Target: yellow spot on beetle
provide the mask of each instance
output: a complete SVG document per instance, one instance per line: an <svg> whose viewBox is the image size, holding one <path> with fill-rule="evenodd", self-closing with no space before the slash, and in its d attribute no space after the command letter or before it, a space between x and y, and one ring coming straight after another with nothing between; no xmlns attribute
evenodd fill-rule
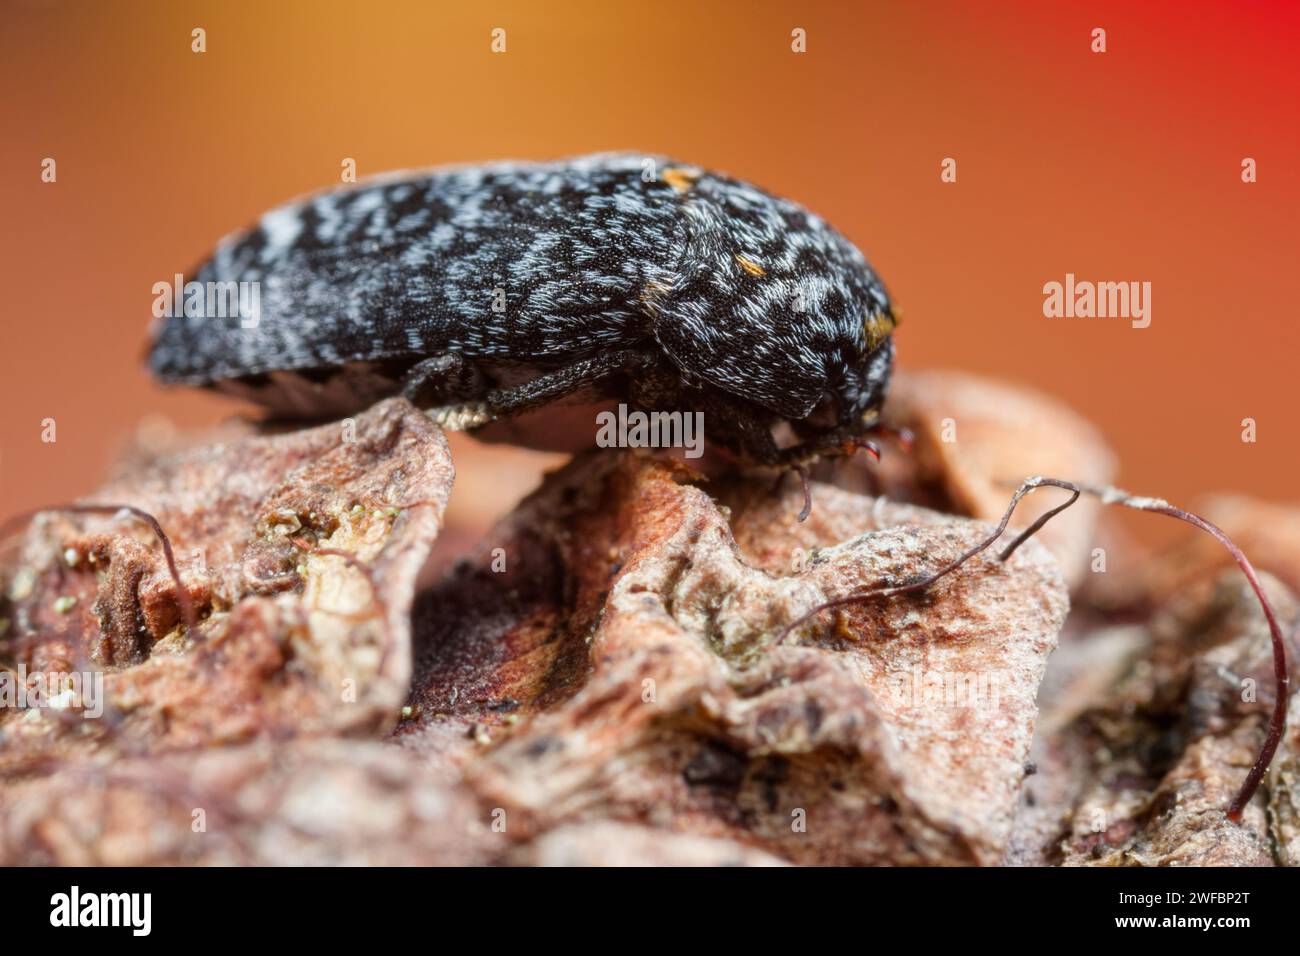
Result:
<svg viewBox="0 0 1300 956"><path fill-rule="evenodd" d="M658 310L658 301L671 290L668 286L650 279L640 292L638 297L640 302L645 305L652 314L656 314Z"/></svg>
<svg viewBox="0 0 1300 956"><path fill-rule="evenodd" d="M761 277L766 275L765 271L761 266L739 254L735 254L735 258L738 264L749 274L757 277Z"/></svg>
<svg viewBox="0 0 1300 956"><path fill-rule="evenodd" d="M663 170L662 177L677 193L686 193L700 177L701 170L679 167L670 167Z"/></svg>
<svg viewBox="0 0 1300 956"><path fill-rule="evenodd" d="M893 331L897 325L896 321L891 315L884 313L869 313L863 322L863 333L868 349L873 349L882 343Z"/></svg>

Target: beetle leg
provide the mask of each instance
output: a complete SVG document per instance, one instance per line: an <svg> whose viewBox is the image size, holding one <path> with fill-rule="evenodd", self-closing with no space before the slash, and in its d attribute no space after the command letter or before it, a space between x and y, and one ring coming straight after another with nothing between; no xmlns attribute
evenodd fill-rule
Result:
<svg viewBox="0 0 1300 956"><path fill-rule="evenodd" d="M779 467L794 468L808 465L821 458L847 457L864 450L878 462L881 455L880 446L865 435L874 433L895 439L908 452L912 449L914 441L912 432L906 428L877 424L870 425L864 432L842 429L828 432L777 452L775 458L769 462Z"/></svg>
<svg viewBox="0 0 1300 956"><path fill-rule="evenodd" d="M467 402L428 410L426 414L441 426L450 430L468 430L547 404L594 384L612 374L637 370L652 361L643 351L625 350L586 359L542 375L535 379L517 386L492 390L480 401Z"/></svg>
<svg viewBox="0 0 1300 956"><path fill-rule="evenodd" d="M623 350L596 356L547 373L521 385L490 391L485 398L485 404L494 417L504 417L549 403L587 387L615 373L638 370L654 360L642 350Z"/></svg>
<svg viewBox="0 0 1300 956"><path fill-rule="evenodd" d="M835 431L778 451L775 459L771 463L776 466L788 469L795 469L809 465L823 457L842 457L859 449L857 441L847 434Z"/></svg>
<svg viewBox="0 0 1300 956"><path fill-rule="evenodd" d="M421 398L427 398L431 393L443 398L471 396L482 392L483 382L481 373L458 353L448 352L419 361L407 371L402 382L402 395L413 403L418 403Z"/></svg>

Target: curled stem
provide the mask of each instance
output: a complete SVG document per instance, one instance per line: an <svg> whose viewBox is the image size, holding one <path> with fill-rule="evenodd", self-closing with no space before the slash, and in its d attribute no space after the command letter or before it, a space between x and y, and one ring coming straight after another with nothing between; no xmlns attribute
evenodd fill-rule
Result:
<svg viewBox="0 0 1300 956"><path fill-rule="evenodd" d="M41 508L21 514L0 525L0 537L7 536L42 512L61 512L75 514L93 514L114 516L124 512L147 524L160 542L168 570L176 590L178 604L188 631L194 633L196 625L196 616L189 593L182 583L174 553L170 540L155 517L143 510L130 505L116 504L71 504Z"/></svg>

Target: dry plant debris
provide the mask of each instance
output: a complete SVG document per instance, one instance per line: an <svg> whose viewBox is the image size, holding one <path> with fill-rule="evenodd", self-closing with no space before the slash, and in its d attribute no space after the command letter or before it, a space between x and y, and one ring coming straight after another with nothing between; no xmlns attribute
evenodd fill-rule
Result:
<svg viewBox="0 0 1300 956"><path fill-rule="evenodd" d="M453 474L441 432L403 402L388 402L351 422L271 437L245 437L129 464L94 495L93 501L132 504L155 516L170 537L186 590L200 618L193 631L184 626L174 583L149 531L131 519L48 512L36 517L6 568L0 660L7 668L46 673L102 672L105 711L99 720L52 709L0 710L0 767L20 773L30 760L108 760L125 755L309 735L381 732L394 724L410 679L409 612L413 583L437 533Z"/></svg>
<svg viewBox="0 0 1300 956"><path fill-rule="evenodd" d="M1054 663L1054 670L1072 670L1075 681L1088 669L1107 675L1102 691L1044 700L1043 731L1034 748L1038 774L1027 782L1009 862L1029 864L1104 865L1293 865L1300 861L1300 805L1297 801L1297 734L1293 726L1276 757L1266 786L1267 800L1253 800L1239 823L1229 822L1223 811L1258 749L1262 722L1272 704L1272 658L1267 626L1250 589L1238 574L1226 572L1200 581L1160 611L1147 627L1085 638ZM1276 608L1290 621L1297 616L1296 600L1274 579L1266 579Z"/></svg>
<svg viewBox="0 0 1300 956"><path fill-rule="evenodd" d="M979 524L818 487L820 527L876 511L888 527L814 552L800 573L773 575L744 561L721 510L681 469L641 456L597 454L579 460L552 478L485 543L485 551L422 600L416 621L424 621L412 705L420 716L398 730L401 742L451 758L492 805L502 807L525 836L581 821L614 819L743 842L795 862L996 863L1007 839L1032 732L1035 690L1069 602L1049 554L1035 546L1006 564L982 560L931 594L829 618L796 642L775 646L786 624L826 599L884 578L909 576L958 552L985 531ZM779 516L749 547L783 550L791 561L806 529L793 522L794 489L772 507ZM516 570L499 576L490 570L492 547L520 557Z"/></svg>
<svg viewBox="0 0 1300 956"><path fill-rule="evenodd" d="M928 574L984 536L1021 477L1048 470L1095 483L1110 481L1114 461L1088 424L1039 396L960 375L907 375L893 410L917 435L915 455L888 454L878 476L843 462L817 468L812 517L800 524L797 482L701 475L662 458L605 449L581 455L552 475L450 571L416 593L451 491L452 463L440 431L405 401L388 401L350 422L276 435L233 435L204 445L133 456L87 502L128 504L154 515L172 542L195 627L148 527L125 516L43 513L0 555L0 665L13 670L102 672L107 707L98 721L68 709L0 710L0 863L885 864L1294 863L1298 854L1294 732L1240 825L1221 812L1259 745L1272 701L1267 633L1239 578L1216 579L1220 562L1165 555L1141 578L1143 617L1118 621L1085 583L1097 514L1080 506L1002 563L989 551L927 590L823 613L779 640L789 624L830 599ZM1297 607L1281 583L1268 584L1288 621ZM462 475L462 488L481 499L490 477ZM1279 570L1300 557L1276 534ZM1066 624L1069 584L1084 602ZM1043 497L1018 525L1060 502Z"/></svg>

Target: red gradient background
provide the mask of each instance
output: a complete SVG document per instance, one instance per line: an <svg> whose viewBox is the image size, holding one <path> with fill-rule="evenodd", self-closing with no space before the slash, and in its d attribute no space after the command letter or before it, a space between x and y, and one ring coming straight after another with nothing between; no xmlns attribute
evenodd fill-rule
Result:
<svg viewBox="0 0 1300 956"><path fill-rule="evenodd" d="M3 413L0 417L0 515L87 493L135 427L160 415L185 428L222 420L237 408L218 397L154 387L140 365L154 284L196 264L220 238L286 198L337 183L343 157L355 157L360 173L495 158L547 158L617 148L658 151L736 174L803 202L840 227L873 260L905 314L896 339L904 366L961 368L1041 387L1097 421L1119 452L1126 486L1187 502L1218 488L1284 500L1296 497L1297 221L1300 210L1300 5L1289 3L456 3L50 2L11 0L0 6L0 72L4 91L0 175L3 192ZM1119 319L1045 319L1041 287L1070 271L1081 279L1151 281L1153 325L1142 331ZM507 28L508 53L490 53L490 30ZM958 183L940 183L942 158L958 160ZM506 467L460 481L518 481ZM191 53L190 30L205 27L209 52ZM791 28L807 30L808 53L790 52ZM1242 157L1257 159L1259 182L1241 182ZM1240 441L1242 418L1258 420L1258 443ZM58 183L41 183L42 158L57 159ZM1090 52L1092 28L1107 29L1108 52ZM57 443L41 443L44 418L57 420Z"/></svg>

